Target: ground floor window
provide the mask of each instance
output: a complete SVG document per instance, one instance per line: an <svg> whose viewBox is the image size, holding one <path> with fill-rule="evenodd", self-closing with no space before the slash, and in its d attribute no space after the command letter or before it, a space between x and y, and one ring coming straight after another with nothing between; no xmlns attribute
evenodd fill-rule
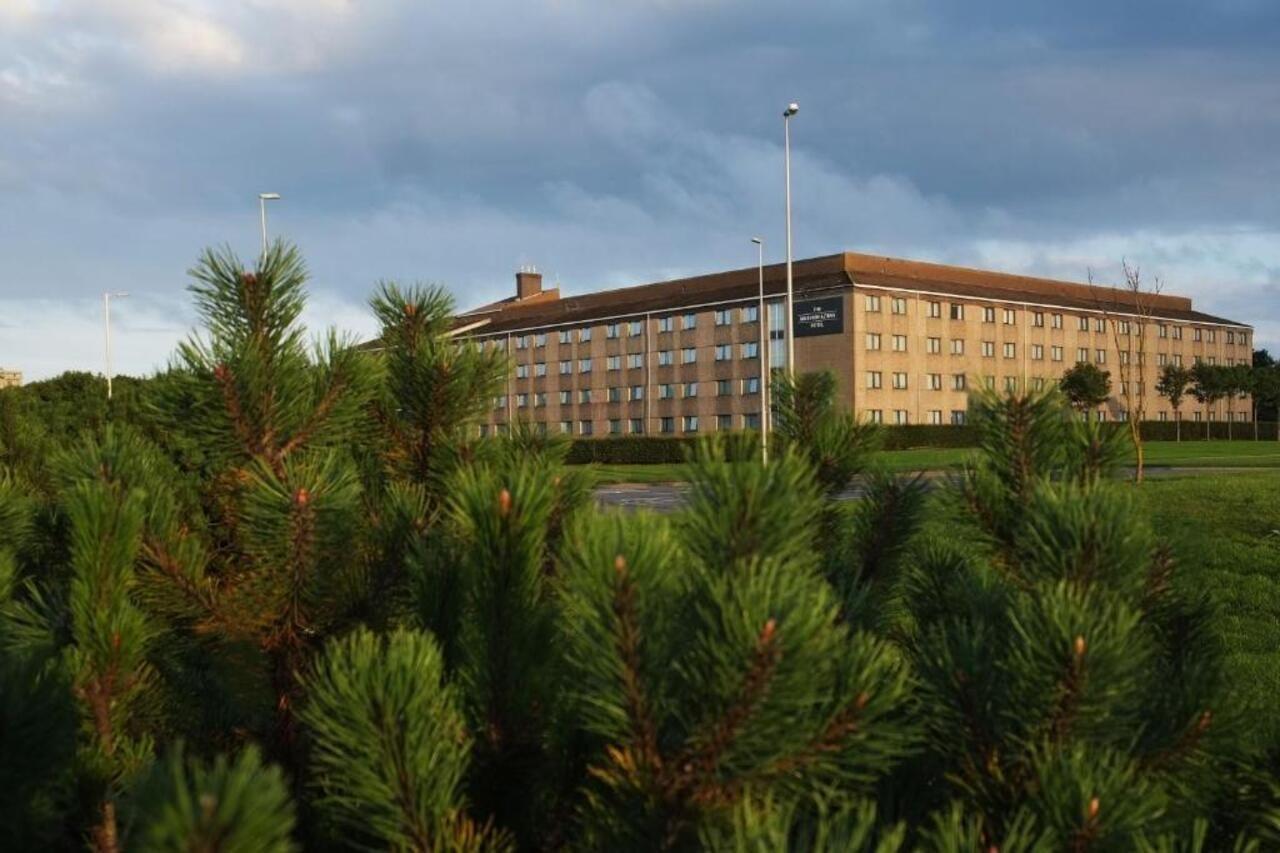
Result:
<svg viewBox="0 0 1280 853"><path fill-rule="evenodd" d="M630 419L630 425L629 427L631 434L644 434L644 423L643 419L638 418Z"/></svg>
<svg viewBox="0 0 1280 853"><path fill-rule="evenodd" d="M952 410L951 413L950 421L952 425L964 425L966 421L966 410Z"/></svg>
<svg viewBox="0 0 1280 853"><path fill-rule="evenodd" d="M727 431L732 429L732 415L728 414L718 414L716 417L716 429L719 431Z"/></svg>
<svg viewBox="0 0 1280 853"><path fill-rule="evenodd" d="M744 428L753 429L760 429L760 413L747 413L743 415L743 424Z"/></svg>
<svg viewBox="0 0 1280 853"><path fill-rule="evenodd" d="M695 415L688 415L683 417L683 431L686 433L695 433L698 431L699 423L699 418Z"/></svg>
<svg viewBox="0 0 1280 853"><path fill-rule="evenodd" d="M667 416L660 418L660 433L675 433L675 421L674 417Z"/></svg>

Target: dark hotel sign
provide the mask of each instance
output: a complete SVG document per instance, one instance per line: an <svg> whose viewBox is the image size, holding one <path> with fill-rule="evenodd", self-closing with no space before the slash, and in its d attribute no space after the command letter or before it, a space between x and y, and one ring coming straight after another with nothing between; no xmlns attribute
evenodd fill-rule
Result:
<svg viewBox="0 0 1280 853"><path fill-rule="evenodd" d="M843 333L843 298L838 296L828 298L796 303L794 307L794 319L795 337L801 337Z"/></svg>

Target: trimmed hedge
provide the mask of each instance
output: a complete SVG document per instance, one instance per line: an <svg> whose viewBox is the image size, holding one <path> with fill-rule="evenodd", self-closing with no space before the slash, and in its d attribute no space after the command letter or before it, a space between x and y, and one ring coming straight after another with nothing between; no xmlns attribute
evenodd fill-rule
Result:
<svg viewBox="0 0 1280 853"><path fill-rule="evenodd" d="M679 463L685 461L687 449L699 439L693 437L637 435L574 439L566 460L571 464L646 464ZM972 427L947 425L889 425L882 428L883 448L889 451L913 448L961 448L975 446L975 436ZM1142 424L1143 438L1148 441L1173 441L1176 437L1175 422L1147 421ZM1204 440L1206 432L1206 423L1183 420L1182 425L1182 441ZM1254 423L1230 423L1231 438L1235 440L1254 440ZM1216 440L1228 439L1228 423L1221 421L1209 422L1210 436ZM1275 440L1278 424L1260 422L1258 433L1263 440ZM1113 421L1112 426L1123 429L1124 424Z"/></svg>

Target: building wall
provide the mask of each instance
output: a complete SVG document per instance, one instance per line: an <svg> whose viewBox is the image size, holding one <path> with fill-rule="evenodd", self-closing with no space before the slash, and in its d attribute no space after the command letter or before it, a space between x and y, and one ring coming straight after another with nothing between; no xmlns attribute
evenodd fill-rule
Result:
<svg viewBox="0 0 1280 853"><path fill-rule="evenodd" d="M1112 375L1113 399L1104 407L1109 420L1126 416L1121 382L1142 383L1147 419L1173 419L1169 404L1154 392L1160 367L1178 357L1188 369L1199 357L1220 365L1251 364L1251 335L1243 328L1157 319L1146 323L1140 348L1137 318L1011 301L997 301L856 285L821 293L806 293L798 302L839 295L845 312L842 333L796 338L797 369L834 372L841 402L859 415L893 423L952 423L963 418L969 391L981 387L1037 387L1054 382L1084 354ZM496 401L486 429L501 429L518 419L545 424L549 430L577 435L704 433L756 424L761 407L758 383L764 351L744 352L743 345L759 345L759 322L744 320L743 309L759 305L752 299L701 307L489 336L476 335L489 346L506 347L515 365L527 370L528 376L510 375L506 395ZM1189 396L1183 403L1183 420L1226 419L1226 401L1207 413ZM1234 403L1235 416L1248 418L1249 401ZM731 323L716 325L717 310L730 311ZM1115 324L1129 323L1129 334L1116 337ZM716 360L717 348L728 346L731 358ZM871 387L868 373L880 374L880 388ZM879 335L879 349L869 348L868 335ZM560 361L570 361L570 373L560 373ZM1144 366L1138 367L1138 349L1145 347ZM608 326L617 322L618 337L609 337ZM905 387L894 388L894 374L900 374ZM627 356L639 356L639 367L631 367ZM591 359L591 371L582 371L582 359ZM684 315L694 316L692 328L685 328ZM561 343L560 331L570 332L570 342ZM903 349L894 350L894 336L900 336ZM686 363L684 350L692 350L695 360ZM994 310L994 322L988 322L984 309ZM610 369L609 358L619 358L617 369ZM672 390L669 399L661 396L664 385ZM581 340L583 329L590 329L590 340ZM1122 364L1122 351L1128 353L1129 365ZM878 311L868 298L879 298Z"/></svg>
<svg viewBox="0 0 1280 853"><path fill-rule="evenodd" d="M0 388L13 387L19 387L22 383L22 374L20 371L0 370Z"/></svg>

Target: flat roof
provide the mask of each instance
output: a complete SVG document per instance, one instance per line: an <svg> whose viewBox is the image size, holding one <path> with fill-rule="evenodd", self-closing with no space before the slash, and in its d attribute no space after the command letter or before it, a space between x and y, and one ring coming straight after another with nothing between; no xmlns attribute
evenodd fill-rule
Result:
<svg viewBox="0 0 1280 853"><path fill-rule="evenodd" d="M1001 302L1123 314L1138 313L1134 294L1125 289L849 252L793 261L793 283L796 296L806 296L825 290L854 285ZM694 306L751 299L759 293L758 268L752 267L560 298L537 298L524 301L506 300L469 311L458 316L456 329L481 334L673 312ZM1196 311L1188 297L1145 293L1141 296L1152 318L1251 328L1244 324ZM785 264L771 264L764 268L765 295L774 297L785 292Z"/></svg>

